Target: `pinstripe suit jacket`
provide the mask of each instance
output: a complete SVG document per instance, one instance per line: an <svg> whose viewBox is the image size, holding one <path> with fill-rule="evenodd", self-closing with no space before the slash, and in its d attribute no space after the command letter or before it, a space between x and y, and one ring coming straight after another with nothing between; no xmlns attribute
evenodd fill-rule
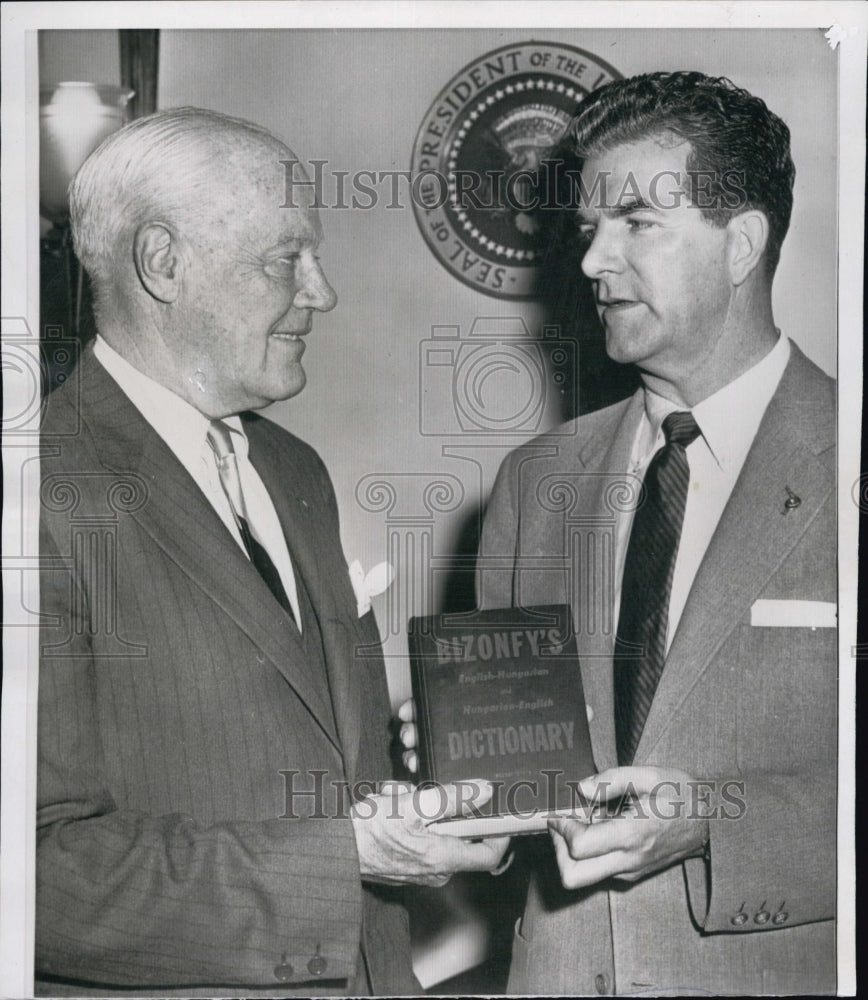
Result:
<svg viewBox="0 0 868 1000"><path fill-rule="evenodd" d="M324 771L323 784L388 778L388 695L373 615L360 620L340 543L336 500L326 470L312 448L260 417L245 415L251 458L270 493L320 626L326 672L303 656L299 634L180 463L88 350L74 378L50 398L44 429L41 483L41 600L44 625L40 663L36 955L38 990L52 995L136 990L145 995L278 995L355 992L400 993L414 990L406 915L386 891L362 886L352 825L341 802L327 804L328 820L312 816L312 797L287 798L286 788L309 789L309 771Z"/></svg>
<svg viewBox="0 0 868 1000"><path fill-rule="evenodd" d="M759 994L832 992L835 987L835 838L837 629L752 626L750 611L756 599L836 602L835 435L834 384L793 345L793 353L695 579L648 716L634 763L678 768L698 779L743 781L743 792L730 785L730 796L746 805L716 799L720 817L711 821L710 862L691 858L628 887L610 882L573 892L562 889L551 851L534 873L524 916L515 930L510 992L576 994L652 992ZM631 399L590 415L513 453L501 469L485 519L480 562L481 595L485 606L570 602L578 632L584 691L595 713L589 728L598 769L617 765L613 720L611 578L615 509L633 492L624 472L642 409L642 391ZM788 486L801 502L784 514Z"/></svg>

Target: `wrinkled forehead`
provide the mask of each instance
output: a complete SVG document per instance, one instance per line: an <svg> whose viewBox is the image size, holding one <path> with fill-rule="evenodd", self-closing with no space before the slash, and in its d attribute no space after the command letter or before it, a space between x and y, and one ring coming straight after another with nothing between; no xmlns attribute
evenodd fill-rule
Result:
<svg viewBox="0 0 868 1000"><path fill-rule="evenodd" d="M583 162L579 190L579 202L583 210L623 207L636 203L654 203L664 200L663 196L678 191L685 192L689 186L687 160L692 148L688 142L670 133L649 136L634 142L621 143L590 152Z"/></svg>
<svg viewBox="0 0 868 1000"><path fill-rule="evenodd" d="M317 244L323 236L317 210L313 207L316 193L296 155L285 145L275 140L258 136L244 137L228 146L215 173L215 195L211 207L212 220L235 234L255 233L258 242Z"/></svg>

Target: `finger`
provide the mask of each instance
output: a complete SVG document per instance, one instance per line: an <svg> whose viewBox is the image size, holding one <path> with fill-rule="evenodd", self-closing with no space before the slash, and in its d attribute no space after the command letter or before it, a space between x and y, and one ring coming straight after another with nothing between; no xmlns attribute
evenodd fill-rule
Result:
<svg viewBox="0 0 868 1000"><path fill-rule="evenodd" d="M556 834L569 843L575 837L581 837L580 829L583 829L591 825L590 819L585 820L569 817L558 816L549 819L548 826L551 833Z"/></svg>
<svg viewBox="0 0 868 1000"><path fill-rule="evenodd" d="M616 819L588 825L564 818L550 820L550 826L561 835L571 858L577 861L598 858L613 852L622 853L634 849L636 836L635 825L624 819Z"/></svg>
<svg viewBox="0 0 868 1000"><path fill-rule="evenodd" d="M482 779L475 779L430 787L419 790L414 794L416 811L427 822L449 817L463 815L485 804L491 797L493 790L491 783Z"/></svg>
<svg viewBox="0 0 868 1000"><path fill-rule="evenodd" d="M417 733L417 728L414 722L404 722L400 728L399 737L404 747L408 749L414 749L418 746Z"/></svg>
<svg viewBox="0 0 868 1000"><path fill-rule="evenodd" d="M583 832L578 828L586 826L574 820L559 817L549 820L549 830L553 840L557 845L559 841L572 857L575 850L575 857L580 857L580 840Z"/></svg>
<svg viewBox="0 0 868 1000"><path fill-rule="evenodd" d="M567 888L576 889L592 885L607 878L618 876L625 878L624 872L627 865L627 857L623 851L617 850L597 856L576 859L571 853L569 842L555 826L554 823L550 823L549 831L552 839L563 886Z"/></svg>
<svg viewBox="0 0 868 1000"><path fill-rule="evenodd" d="M569 849L566 841L562 833L551 823L549 825L549 831L553 844L559 869L563 872L573 861L569 854Z"/></svg>
<svg viewBox="0 0 868 1000"><path fill-rule="evenodd" d="M447 839L458 842L455 846L454 871L488 871L498 866L509 846L510 838L506 837L489 838L479 841L468 842L459 838L447 838L440 835L439 840Z"/></svg>
<svg viewBox="0 0 868 1000"><path fill-rule="evenodd" d="M406 769L412 773L417 773L418 769L418 758L416 750L408 750L403 752L402 757L403 763Z"/></svg>
<svg viewBox="0 0 868 1000"><path fill-rule="evenodd" d="M490 874L494 876L499 876L505 873L510 868L516 857L515 850L509 849L495 868L490 869Z"/></svg>
<svg viewBox="0 0 868 1000"><path fill-rule="evenodd" d="M398 710L398 718L403 722L414 722L416 717L415 708L415 701L411 698L402 703Z"/></svg>
<svg viewBox="0 0 868 1000"><path fill-rule="evenodd" d="M618 767L608 769L581 781L578 786L580 793L591 801L616 799L624 795L628 789L641 794L649 794L660 780L660 770L652 767Z"/></svg>
<svg viewBox="0 0 868 1000"><path fill-rule="evenodd" d="M378 794L385 796L393 796L412 792L414 787L412 783L407 781L387 780L379 784L378 789Z"/></svg>
<svg viewBox="0 0 868 1000"><path fill-rule="evenodd" d="M616 853L579 861L572 859L567 851L565 843L561 841L555 841L555 850L562 883L567 889L579 889L596 884L606 879L620 875L623 866L623 862L620 854Z"/></svg>

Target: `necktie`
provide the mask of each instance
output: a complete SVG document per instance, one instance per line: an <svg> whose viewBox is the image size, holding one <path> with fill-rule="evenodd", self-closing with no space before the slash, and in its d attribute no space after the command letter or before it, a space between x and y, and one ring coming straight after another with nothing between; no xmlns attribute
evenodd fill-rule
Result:
<svg viewBox="0 0 868 1000"><path fill-rule="evenodd" d="M662 421L666 442L652 458L644 478L645 500L636 512L626 553L617 636L615 641L614 682L616 735L619 765L625 766L632 762L665 661L669 601L689 482L689 467L685 449L700 434L691 412L673 412Z"/></svg>
<svg viewBox="0 0 868 1000"><path fill-rule="evenodd" d="M287 613L295 619L279 574L266 550L252 531L241 485L236 455L232 443L230 430L222 420L212 420L209 426L207 440L214 453L220 482L229 503L246 550L252 562L275 597Z"/></svg>

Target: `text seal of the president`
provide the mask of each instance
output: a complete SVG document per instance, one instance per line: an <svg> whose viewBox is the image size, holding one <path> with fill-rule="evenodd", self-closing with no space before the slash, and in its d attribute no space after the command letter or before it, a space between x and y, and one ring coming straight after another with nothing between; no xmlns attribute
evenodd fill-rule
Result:
<svg viewBox="0 0 868 1000"><path fill-rule="evenodd" d="M467 65L440 92L425 115L415 141L412 161L413 205L420 230L436 257L455 277L478 290L499 298L532 298L541 256L539 210L545 197L542 171L569 122L586 94L621 76L614 68L587 51L561 43L528 41L496 48Z"/></svg>

